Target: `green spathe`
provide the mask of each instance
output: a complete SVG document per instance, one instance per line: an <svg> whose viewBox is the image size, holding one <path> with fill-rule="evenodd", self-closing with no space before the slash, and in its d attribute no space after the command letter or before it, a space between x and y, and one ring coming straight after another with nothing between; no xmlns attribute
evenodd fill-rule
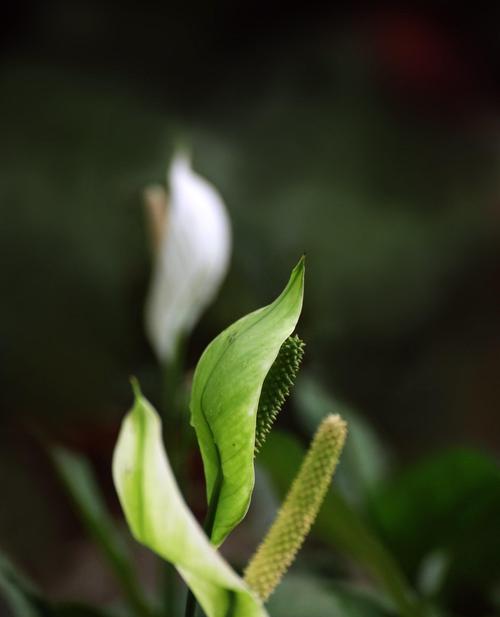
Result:
<svg viewBox="0 0 500 617"><path fill-rule="evenodd" d="M194 376L191 400L191 423L195 429L202 454L207 486L207 497L214 515L211 537L213 543L218 546L246 514L254 485L254 460L256 415L263 383L284 342L294 331L302 308L304 284L304 256L292 272L287 285L281 294L273 303L242 318L226 329L209 344L198 363Z"/></svg>
<svg viewBox="0 0 500 617"><path fill-rule="evenodd" d="M192 591L208 617L227 617L231 608L231 617L267 617L267 613L242 580L232 569L212 545L185 503L176 483L163 446L159 415L142 395L137 384L134 384L135 404L124 420L113 457L113 479L129 526L135 538L165 559L174 564Z"/></svg>

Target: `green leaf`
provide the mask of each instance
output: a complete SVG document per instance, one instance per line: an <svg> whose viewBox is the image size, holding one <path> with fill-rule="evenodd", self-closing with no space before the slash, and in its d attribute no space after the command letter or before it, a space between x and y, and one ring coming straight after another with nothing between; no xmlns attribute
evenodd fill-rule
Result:
<svg viewBox="0 0 500 617"><path fill-rule="evenodd" d="M110 617L110 614L94 607L79 603L54 603L43 596L30 580L20 573L6 557L0 553L0 595L3 596L14 617ZM2 607L0 602L0 612L3 616Z"/></svg>
<svg viewBox="0 0 500 617"><path fill-rule="evenodd" d="M137 540L174 565L191 589L208 617L265 617L267 613L242 580L231 568L213 546L184 502L174 477L163 446L160 417L140 392L138 385L134 383L135 395L135 404L123 422L113 459L113 475L116 488L131 531Z"/></svg>
<svg viewBox="0 0 500 617"><path fill-rule="evenodd" d="M397 556L409 575L420 580L423 588L448 606L482 598L484 603L500 576L500 536L499 532L500 510L500 469L496 460L478 451L457 448L430 456L408 468L390 481L372 502L371 513L381 537Z"/></svg>
<svg viewBox="0 0 500 617"><path fill-rule="evenodd" d="M391 613L385 609L383 605L366 590L340 585L333 587L326 584L324 580L300 573L296 573L286 578L278 588L269 601L269 609L274 617L323 617L327 616L336 617L388 617Z"/></svg>
<svg viewBox="0 0 500 617"><path fill-rule="evenodd" d="M364 568L380 585L403 617L418 617L422 615L421 608L404 575L391 555L358 514L338 492L330 490L319 513L315 524L312 529L312 533L329 545L343 552ZM283 496L288 489L290 481L295 475L304 455L304 450L301 445L293 436L275 430L270 436L261 453L260 460L270 477L279 497Z"/></svg>
<svg viewBox="0 0 500 617"><path fill-rule="evenodd" d="M341 605L333 594L329 593L325 586L312 577L293 574L286 578L271 597L268 604L270 613L275 617L306 617L344 616Z"/></svg>
<svg viewBox="0 0 500 617"><path fill-rule="evenodd" d="M339 413L347 422L349 426L349 437L344 448L342 457L336 475L336 485L341 493L353 504L362 505L386 476L388 457L384 447L372 427L357 413L331 396L327 390L312 376L301 374L296 384L295 407L298 412L298 420L309 434L313 434L317 426L328 413Z"/></svg>
<svg viewBox="0 0 500 617"><path fill-rule="evenodd" d="M142 592L133 569L131 557L128 552L122 538L109 514L89 463L84 457L61 447L54 447L50 453L56 469L78 512L89 534L99 548L118 580L130 606L137 615L148 617L152 615L152 611Z"/></svg>
<svg viewBox="0 0 500 617"><path fill-rule="evenodd" d="M41 617L48 614L43 605L38 592L31 582L22 575L18 571L7 558L0 553L0 592L15 617Z"/></svg>
<svg viewBox="0 0 500 617"><path fill-rule="evenodd" d="M254 460L256 416L263 383L283 343L294 331L302 308L304 277L304 257L294 269L285 289L273 303L240 319L225 330L211 342L204 352L196 368L193 383L191 402L191 422L196 432L202 455L207 485L207 497L214 515L211 537L213 543L218 546L246 514L254 485Z"/></svg>

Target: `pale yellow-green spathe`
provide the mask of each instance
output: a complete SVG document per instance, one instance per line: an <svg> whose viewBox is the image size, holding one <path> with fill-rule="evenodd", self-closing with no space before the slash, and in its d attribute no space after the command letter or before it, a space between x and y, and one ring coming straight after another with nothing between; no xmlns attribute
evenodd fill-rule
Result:
<svg viewBox="0 0 500 617"><path fill-rule="evenodd" d="M113 459L113 478L129 527L137 540L175 566L190 588L208 617L226 617L228 609L232 605L234 617L267 617L266 611L241 578L235 573L210 542L185 503L176 483L163 446L160 417L135 385L135 404L123 422Z"/></svg>

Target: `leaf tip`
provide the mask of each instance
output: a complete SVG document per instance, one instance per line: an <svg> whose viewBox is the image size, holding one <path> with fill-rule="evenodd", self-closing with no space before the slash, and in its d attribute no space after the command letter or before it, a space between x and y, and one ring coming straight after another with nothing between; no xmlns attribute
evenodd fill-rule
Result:
<svg viewBox="0 0 500 617"><path fill-rule="evenodd" d="M133 391L134 396L136 400L142 397L142 393L138 379L134 376L130 376L129 380Z"/></svg>
<svg viewBox="0 0 500 617"><path fill-rule="evenodd" d="M296 271L302 274L302 276L305 270L306 258L306 253L304 252L301 256L297 264L294 269Z"/></svg>
<svg viewBox="0 0 500 617"><path fill-rule="evenodd" d="M280 298L288 292L292 287L300 291L300 296L303 297L304 284L305 270L305 254L303 254L295 266L292 271L287 285L285 289L281 294ZM300 305L301 308L301 302Z"/></svg>

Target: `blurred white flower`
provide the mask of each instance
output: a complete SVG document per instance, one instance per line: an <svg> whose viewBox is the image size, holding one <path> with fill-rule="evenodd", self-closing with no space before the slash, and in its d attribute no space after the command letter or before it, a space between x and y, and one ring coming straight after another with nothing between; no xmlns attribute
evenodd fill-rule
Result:
<svg viewBox="0 0 500 617"><path fill-rule="evenodd" d="M231 250L231 230L229 218L220 194L209 182L193 172L188 157L179 154L174 157L168 175L169 197L162 187L152 187L145 192L145 199L148 210L155 257L154 269L146 306L146 333L160 361L168 361L174 357L179 340L190 332L206 307L214 298L227 271Z"/></svg>

